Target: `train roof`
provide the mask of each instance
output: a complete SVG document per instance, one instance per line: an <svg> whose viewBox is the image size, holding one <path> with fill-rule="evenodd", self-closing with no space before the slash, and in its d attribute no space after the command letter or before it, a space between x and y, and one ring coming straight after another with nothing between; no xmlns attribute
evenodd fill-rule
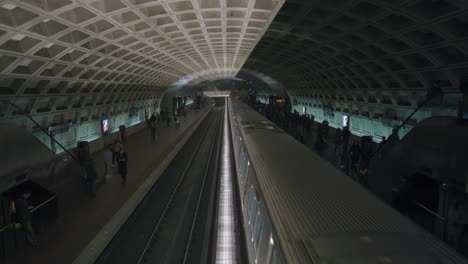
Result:
<svg viewBox="0 0 468 264"><path fill-rule="evenodd" d="M232 102L232 110L241 129L244 140L261 189L261 193L275 229L285 257L288 263L401 263L466 263L464 258L449 249L445 245L348 177L339 170L270 122L264 117L240 102Z"/></svg>

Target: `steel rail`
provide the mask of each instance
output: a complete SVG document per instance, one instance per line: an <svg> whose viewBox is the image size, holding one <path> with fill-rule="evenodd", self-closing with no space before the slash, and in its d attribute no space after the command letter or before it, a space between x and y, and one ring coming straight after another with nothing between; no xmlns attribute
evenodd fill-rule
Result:
<svg viewBox="0 0 468 264"><path fill-rule="evenodd" d="M169 198L164 207L164 209L155 226L152 231L152 232L143 249L137 262L137 264L143 263L144 258L150 246L154 239L154 237L159 229L160 225L166 214L174 197L178 190L180 185L185 177L190 166L197 153L200 146L203 141L208 133L209 129L213 123L216 117L213 117L210 121L203 134L203 135L197 144L191 156L189 161L183 171L180 177Z"/></svg>

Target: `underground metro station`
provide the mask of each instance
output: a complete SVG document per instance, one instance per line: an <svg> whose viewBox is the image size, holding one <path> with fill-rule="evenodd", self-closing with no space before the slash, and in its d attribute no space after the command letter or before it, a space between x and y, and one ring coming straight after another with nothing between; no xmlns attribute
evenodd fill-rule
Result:
<svg viewBox="0 0 468 264"><path fill-rule="evenodd" d="M468 0L0 0L0 227L0 264L176 263L239 264L353 263L444 264L468 263Z"/></svg>

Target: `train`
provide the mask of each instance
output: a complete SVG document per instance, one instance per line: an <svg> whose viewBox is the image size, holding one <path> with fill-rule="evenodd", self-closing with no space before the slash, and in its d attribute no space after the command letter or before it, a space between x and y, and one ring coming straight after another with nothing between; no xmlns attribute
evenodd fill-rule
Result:
<svg viewBox="0 0 468 264"><path fill-rule="evenodd" d="M269 120L242 102L235 100L228 100L229 118L233 147L237 189L242 211L242 222L249 263L293 264L308 263L426 263L468 263L465 258L380 199L282 130Z"/></svg>

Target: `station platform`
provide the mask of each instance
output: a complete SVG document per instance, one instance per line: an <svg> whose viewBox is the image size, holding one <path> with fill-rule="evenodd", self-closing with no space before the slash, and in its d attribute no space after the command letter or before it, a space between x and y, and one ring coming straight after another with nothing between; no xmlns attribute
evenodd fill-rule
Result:
<svg viewBox="0 0 468 264"><path fill-rule="evenodd" d="M340 167L334 151L336 138L336 129L329 126L328 136L324 140L328 147L323 150L320 154L318 153L321 157L337 167ZM304 144L312 150L317 153L315 146L317 135L318 122L314 122L314 125L311 127L310 132L305 131L303 137L304 135ZM298 130L302 130L302 126L299 124L298 128L294 128L290 127L288 133L292 136L294 136ZM349 141L351 144L355 140L360 140L360 138L352 134Z"/></svg>
<svg viewBox="0 0 468 264"><path fill-rule="evenodd" d="M315 147L318 131L318 123L315 122L308 133L305 129L303 134L304 140L304 145L320 156L325 161L330 163L345 173L345 171L340 167L340 163L336 155L335 151L336 133L337 129L329 126L328 132L328 136L323 140L328 146L319 153ZM390 204L392 198L387 196L393 187L393 183L397 180L398 175L394 175L395 178L389 177L382 177L382 175L376 175L373 171L371 166L368 173L365 177L360 179L360 184L379 198ZM297 129L290 126L288 132L293 137L299 129L302 131L302 127L300 124ZM355 135L351 135L349 141L350 147L353 141L361 142L361 138ZM373 151L377 150L378 146L378 143L373 143Z"/></svg>
<svg viewBox="0 0 468 264"><path fill-rule="evenodd" d="M128 137L124 147L129 157L127 183L123 185L117 171L117 167L111 168L107 183L97 188L96 198L91 198L83 185L79 183L79 179L66 181L53 190L58 195L59 209L59 217L55 220L50 222L45 230L40 230L38 234L38 245L34 247L23 245L12 255L7 258L6 264L47 263L72 263L108 222L135 193L153 171L157 170L161 163L170 157L169 153L174 151L174 147L178 142L192 134L197 128L199 123L209 111L211 106L200 110L192 109L188 111L187 121L182 121L179 129L174 128L174 123L168 128L165 123L158 126L156 143L152 143L149 129L145 129ZM104 149L92 154L100 176L104 173L104 161L108 156Z"/></svg>

